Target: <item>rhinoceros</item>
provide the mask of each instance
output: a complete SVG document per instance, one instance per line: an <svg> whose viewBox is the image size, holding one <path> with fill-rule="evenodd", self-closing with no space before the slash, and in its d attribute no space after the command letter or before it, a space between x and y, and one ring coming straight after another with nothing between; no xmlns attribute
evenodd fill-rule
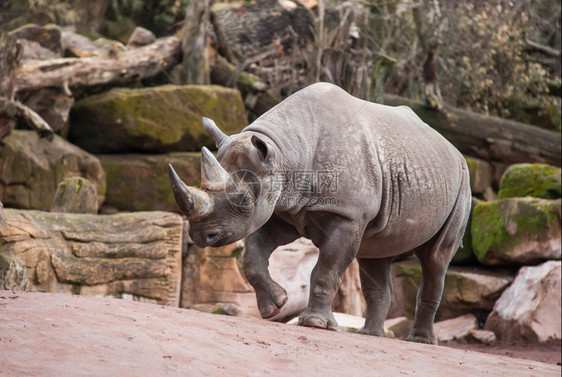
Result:
<svg viewBox="0 0 562 377"><path fill-rule="evenodd" d="M422 275L416 302L415 321L407 340L433 344L437 342L433 329L434 318L440 302L447 268L463 237L471 206L468 166L458 150L405 106L391 107L362 100L329 83L315 83L293 94L264 114L237 134L228 136L221 131L211 119L203 118L203 127L215 141L218 149L216 157L204 146L201 155L201 188L186 186L169 164L170 181L178 207L190 222L190 236L198 246L221 246L245 238L242 265L245 276L255 290L259 312L264 319L274 317L287 300L286 291L272 279L268 271L268 259L275 249L300 237L309 238L319 249L318 261L311 274L309 304L299 317L299 324L317 328L338 329L331 307L344 273L356 257L359 264L362 289L367 305L365 324L359 333L384 337L383 324L392 300L390 265L397 256L412 251L420 260Z"/></svg>

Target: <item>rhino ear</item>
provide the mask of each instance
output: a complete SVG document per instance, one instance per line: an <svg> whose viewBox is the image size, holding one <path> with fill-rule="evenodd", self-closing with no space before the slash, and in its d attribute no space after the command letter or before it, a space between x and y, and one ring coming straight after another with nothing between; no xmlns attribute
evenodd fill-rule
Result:
<svg viewBox="0 0 562 377"><path fill-rule="evenodd" d="M202 117L203 127L206 133L212 137L215 141L216 147L219 148L230 141L230 137L222 132L211 118Z"/></svg>
<svg viewBox="0 0 562 377"><path fill-rule="evenodd" d="M265 141L264 141L260 138L255 135L251 137L251 141L253 145L257 150L260 157L263 161L267 160L269 156L269 149Z"/></svg>

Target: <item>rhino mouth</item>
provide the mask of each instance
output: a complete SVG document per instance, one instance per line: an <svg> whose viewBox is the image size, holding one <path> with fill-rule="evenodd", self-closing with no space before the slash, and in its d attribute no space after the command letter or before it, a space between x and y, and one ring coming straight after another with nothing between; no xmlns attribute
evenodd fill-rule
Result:
<svg viewBox="0 0 562 377"><path fill-rule="evenodd" d="M232 232L225 233L223 234L217 231L207 231L191 235L192 240L200 247L217 247L224 246L233 242L237 241Z"/></svg>

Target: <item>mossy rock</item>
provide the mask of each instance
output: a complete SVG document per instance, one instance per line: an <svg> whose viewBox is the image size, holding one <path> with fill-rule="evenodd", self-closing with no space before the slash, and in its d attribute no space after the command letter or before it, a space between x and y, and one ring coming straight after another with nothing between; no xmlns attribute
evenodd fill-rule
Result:
<svg viewBox="0 0 562 377"><path fill-rule="evenodd" d="M76 213L82 213L97 214L99 205L97 197L97 191L94 185L86 179L81 177L72 177L65 180L58 185L54 200L51 208L51 212Z"/></svg>
<svg viewBox="0 0 562 377"><path fill-rule="evenodd" d="M533 198L510 198L501 200L480 203L475 207L471 226L473 250L479 262L486 265L514 265L535 264L545 260L561 258L560 236L561 200L552 200Z"/></svg>
<svg viewBox="0 0 562 377"><path fill-rule="evenodd" d="M492 186L493 181L494 177L494 169L492 165L486 161L471 157L465 155L464 157L467 163L469 169L470 179L470 183L471 189L474 194L481 194L485 192L488 188Z"/></svg>
<svg viewBox="0 0 562 377"><path fill-rule="evenodd" d="M96 187L99 205L104 201L106 188L106 177L99 160L92 155L69 143L61 137L55 135L52 141L40 137L35 131L15 130L11 135L4 139L0 149L0 199L6 207L29 209L50 210L58 184L68 178L73 177L83 177L93 183Z"/></svg>
<svg viewBox="0 0 562 377"><path fill-rule="evenodd" d="M200 153L178 153L155 155L126 154L122 155L98 155L107 177L107 188L105 205L110 206L121 211L140 211L161 210L177 212L178 208L173 195L168 177L167 164L171 163L182 179L187 185L200 186Z"/></svg>
<svg viewBox="0 0 562 377"><path fill-rule="evenodd" d="M88 97L76 103L70 114L69 140L92 153L130 153L141 152L158 153L199 151L203 145L214 149L215 142L204 132L202 125L202 116L212 118L226 134L239 133L247 123L241 96L239 90L211 85L206 86L200 85L165 85L157 87L140 89L129 89L117 88L101 94Z"/></svg>
<svg viewBox="0 0 562 377"><path fill-rule="evenodd" d="M528 196L547 199L557 199L562 197L561 180L561 169L556 167L545 164L514 164L509 167L504 174L500 182L500 187L498 195L499 199Z"/></svg>
<svg viewBox="0 0 562 377"><path fill-rule="evenodd" d="M477 205L481 202L479 199L473 197L472 199L471 210L461 245L455 254L450 264L463 265L476 263L477 261L473 251L472 240L471 227L472 219L473 215L472 214L475 207Z"/></svg>

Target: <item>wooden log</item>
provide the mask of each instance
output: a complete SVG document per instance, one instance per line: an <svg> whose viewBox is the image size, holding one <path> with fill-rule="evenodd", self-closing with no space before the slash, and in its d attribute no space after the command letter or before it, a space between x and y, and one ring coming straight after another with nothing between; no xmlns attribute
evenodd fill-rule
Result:
<svg viewBox="0 0 562 377"><path fill-rule="evenodd" d="M419 101L397 96L384 95L384 104L393 106L404 105L408 106L425 122L444 136L463 153L471 156L490 161L496 161L508 164L525 162L532 163L547 163L557 167L561 166L561 133L513 121L479 114L448 106L445 106L445 112L440 112L429 108Z"/></svg>
<svg viewBox="0 0 562 377"><path fill-rule="evenodd" d="M236 68L221 56L218 56L215 63L211 68L211 83L226 86L229 82L240 91L245 100L245 107L250 113L250 121L257 118L277 104L282 100L274 97L266 91L267 85L257 76L247 72L236 72ZM236 79L236 83L231 82L234 76Z"/></svg>
<svg viewBox="0 0 562 377"><path fill-rule="evenodd" d="M31 128L37 131L41 137L45 137L49 140L52 140L53 136L53 131L43 118L30 108L18 101L11 101L4 97L0 97L0 141L9 135L10 135L15 125L15 119L21 120Z"/></svg>
<svg viewBox="0 0 562 377"><path fill-rule="evenodd" d="M560 57L560 50L557 50L548 46L543 45L528 39L524 39L529 49L535 50L550 56L558 58Z"/></svg>
<svg viewBox="0 0 562 377"><path fill-rule="evenodd" d="M30 291L40 291L119 296L131 295L137 299L178 306L181 281L181 265L183 222L179 215L166 212L146 212L124 213L108 216L85 214L72 214L4 209L5 220L0 229L0 254L9 256L25 267Z"/></svg>
<svg viewBox="0 0 562 377"><path fill-rule="evenodd" d="M72 89L110 84L120 84L153 76L176 65L181 60L181 42L176 36L169 36L157 40L152 44L122 52L115 52L106 56L100 56L88 58L65 58L42 61L28 61L21 65L15 73L14 84L14 90L19 92L37 90L48 87L65 88Z"/></svg>
<svg viewBox="0 0 562 377"><path fill-rule="evenodd" d="M180 82L183 84L195 84L204 85L209 84L210 80L209 52L208 47L208 33L210 22L210 9L209 0L191 1L186 10L186 17L184 27L182 33L182 44L183 54L182 65L180 73Z"/></svg>
<svg viewBox="0 0 562 377"><path fill-rule="evenodd" d="M252 56L268 49L277 50L279 56L283 55L290 56L293 50L304 48L314 40L314 23L309 11L298 2L270 0L265 0L253 3L225 9L214 12L216 17L215 28L221 37L220 43L227 46L239 61L243 61Z"/></svg>

